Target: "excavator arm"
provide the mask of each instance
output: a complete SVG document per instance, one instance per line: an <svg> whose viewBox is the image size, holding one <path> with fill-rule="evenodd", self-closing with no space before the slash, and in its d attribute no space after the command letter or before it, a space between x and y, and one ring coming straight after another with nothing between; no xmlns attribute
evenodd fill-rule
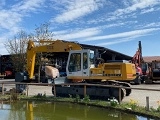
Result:
<svg viewBox="0 0 160 120"><path fill-rule="evenodd" d="M30 79L34 78L33 77L35 64L36 53L47 52L69 52L71 50L81 50L82 48L78 43L65 41L61 40L49 41L42 40L38 42L41 43L41 44L37 46L34 44L35 42L31 40L28 41L27 54L27 68L26 68Z"/></svg>
<svg viewBox="0 0 160 120"><path fill-rule="evenodd" d="M140 67L141 65L141 64L143 61L142 52L141 41L139 41L138 49L132 59L132 63L136 64L137 63Z"/></svg>

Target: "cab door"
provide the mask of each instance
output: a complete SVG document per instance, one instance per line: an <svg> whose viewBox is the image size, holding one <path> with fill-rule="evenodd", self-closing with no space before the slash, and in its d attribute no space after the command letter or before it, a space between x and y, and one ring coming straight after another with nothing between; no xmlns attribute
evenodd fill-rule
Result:
<svg viewBox="0 0 160 120"><path fill-rule="evenodd" d="M73 50L75 51L70 51L69 54L67 64L66 73L67 71L67 76L70 77L71 76L75 78L76 80L78 77L82 77L82 51L80 50Z"/></svg>
<svg viewBox="0 0 160 120"><path fill-rule="evenodd" d="M71 75L73 79L74 77L75 79L80 78L82 79L87 77L88 76L89 76L90 63L90 59L89 54L90 56L90 50L73 50L75 51L70 51L67 64L66 73L67 71L67 75L70 79Z"/></svg>

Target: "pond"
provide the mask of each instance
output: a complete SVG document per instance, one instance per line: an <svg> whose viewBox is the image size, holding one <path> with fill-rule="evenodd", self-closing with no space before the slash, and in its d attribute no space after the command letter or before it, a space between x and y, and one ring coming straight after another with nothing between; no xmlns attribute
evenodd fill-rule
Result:
<svg viewBox="0 0 160 120"><path fill-rule="evenodd" d="M97 107L84 105L74 104L70 103L58 102L48 102L30 101L17 101L19 102L9 103L6 104L2 103L0 105L0 120L154 120L148 118L132 114L121 112L115 110L111 110L104 108Z"/></svg>

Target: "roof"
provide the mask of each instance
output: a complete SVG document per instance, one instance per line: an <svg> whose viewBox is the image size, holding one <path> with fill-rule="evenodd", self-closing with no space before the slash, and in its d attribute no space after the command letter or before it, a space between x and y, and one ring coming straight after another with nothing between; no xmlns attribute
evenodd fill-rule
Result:
<svg viewBox="0 0 160 120"><path fill-rule="evenodd" d="M147 62L151 62L155 60L159 61L158 60L160 61L160 56L143 56L144 61Z"/></svg>
<svg viewBox="0 0 160 120"><path fill-rule="evenodd" d="M107 55L111 54L110 55L114 54L118 56L119 56L120 59L130 60L133 58L131 56L127 55L124 54L110 49L104 47L93 45L83 44L79 44L83 47L82 48L88 49L86 48L91 49L98 49L99 51L100 53L100 51L103 52L105 51Z"/></svg>

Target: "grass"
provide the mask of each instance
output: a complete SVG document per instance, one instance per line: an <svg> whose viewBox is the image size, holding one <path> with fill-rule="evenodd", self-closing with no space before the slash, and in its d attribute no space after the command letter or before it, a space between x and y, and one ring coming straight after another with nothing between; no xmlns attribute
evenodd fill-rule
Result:
<svg viewBox="0 0 160 120"><path fill-rule="evenodd" d="M160 119L160 101L157 101L158 105L158 107L157 109L153 108L151 108L148 110L145 109L147 108L140 106L138 106L138 101L131 99L130 102L123 103L119 104L117 100L113 98L114 99L109 99L108 101L96 100L90 100L89 96L86 95L85 97L81 99L79 95L77 95L74 97L71 95L70 94L68 98L54 97L55 96L50 97L46 96L45 92L44 94L38 94L34 96L30 96L28 97L24 95L10 94L12 95L1 95L0 98L1 101L7 101L24 100L34 100L47 101L51 101L66 102L77 103L81 104L90 105L94 106L107 108L114 109L121 111L138 115L140 115L152 118L159 119Z"/></svg>

